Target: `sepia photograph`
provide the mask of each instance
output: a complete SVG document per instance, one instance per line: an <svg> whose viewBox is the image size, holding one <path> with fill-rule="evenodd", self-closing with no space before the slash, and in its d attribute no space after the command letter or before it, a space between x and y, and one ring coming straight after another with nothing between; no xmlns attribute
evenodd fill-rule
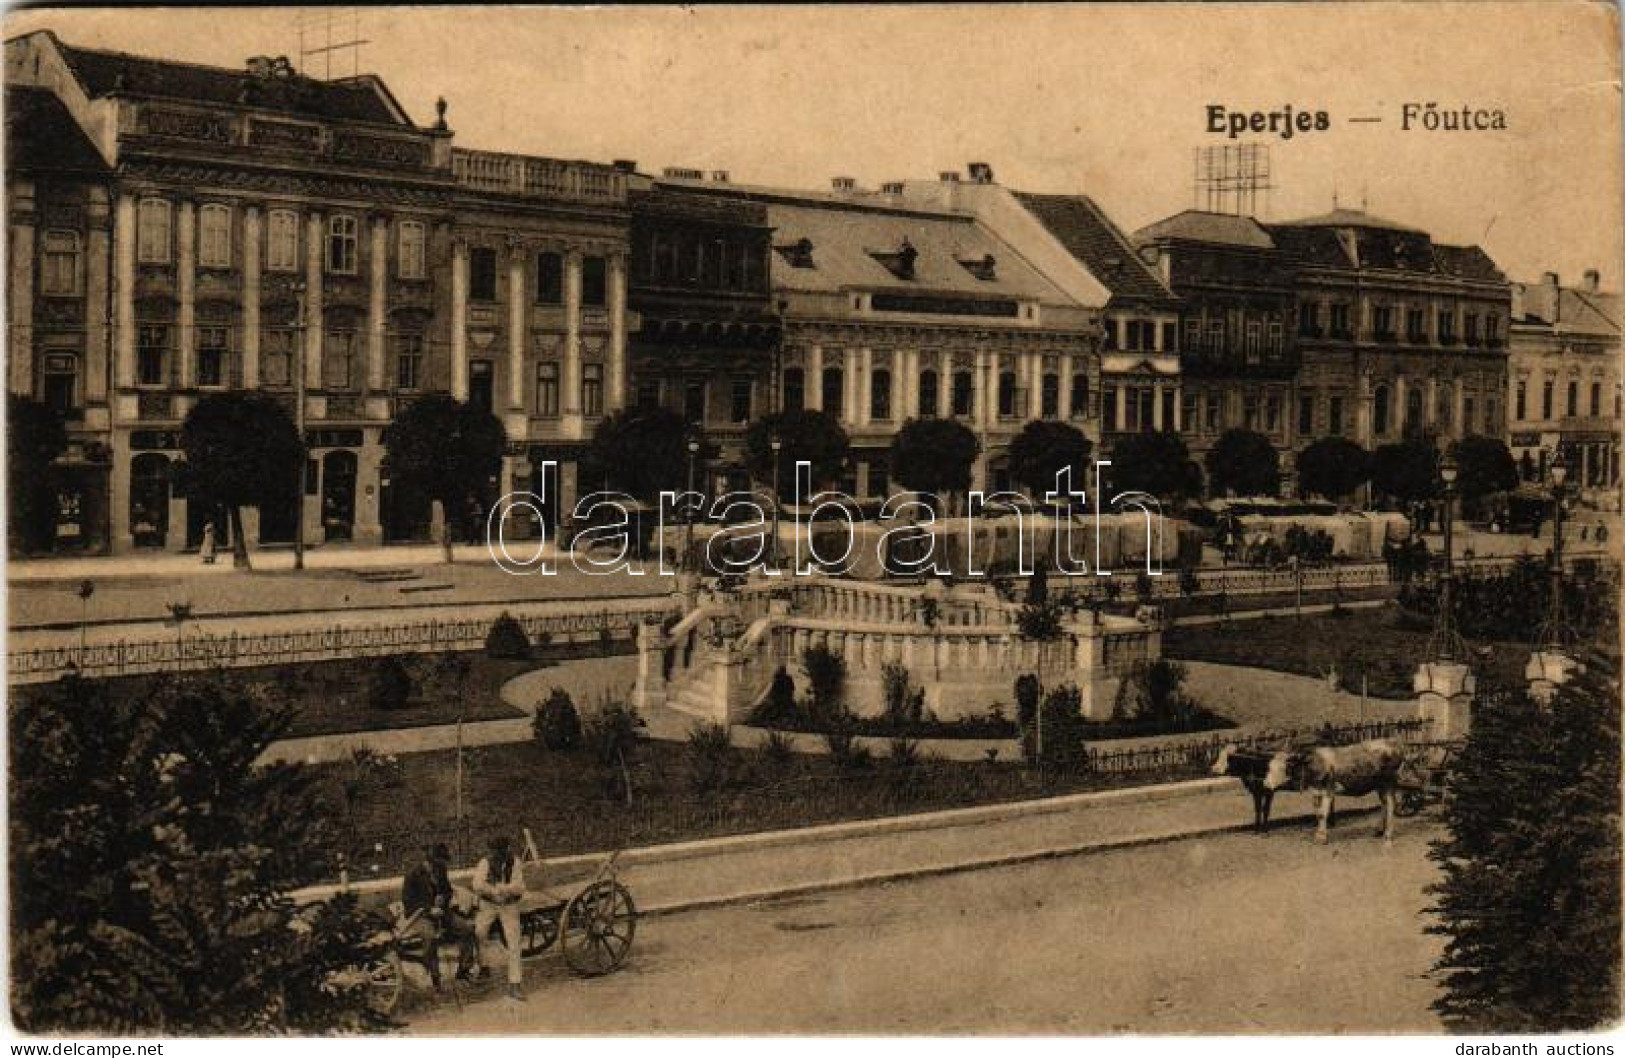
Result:
<svg viewBox="0 0 1625 1058"><path fill-rule="evenodd" d="M1354 2L368 7L9 6L4 16L7 1025L10 1053L147 1056L206 1037L281 1038L280 1050L361 1036L372 1053L460 1037L1062 1037L1077 1046L1208 1048L1220 1037L1398 1037L1401 1054L1609 1054L1621 1007L1620 636L1625 205L1619 4L1586 0Z"/></svg>

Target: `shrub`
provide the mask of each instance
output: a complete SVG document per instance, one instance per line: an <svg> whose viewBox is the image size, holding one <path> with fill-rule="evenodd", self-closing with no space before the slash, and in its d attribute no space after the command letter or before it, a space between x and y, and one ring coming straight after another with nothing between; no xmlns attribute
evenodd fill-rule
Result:
<svg viewBox="0 0 1625 1058"><path fill-rule="evenodd" d="M795 756L794 744L792 738L780 730L770 730L761 744L761 749L768 760L778 765L788 764Z"/></svg>
<svg viewBox="0 0 1625 1058"><path fill-rule="evenodd" d="M630 766L644 722L633 707L618 701L604 701L583 725L584 741L592 752L602 772L606 793L630 804L633 800Z"/></svg>
<svg viewBox="0 0 1625 1058"><path fill-rule="evenodd" d="M535 713L532 721L533 737L550 751L569 751L580 746L582 739L582 726L577 710L569 694L560 688L553 688L548 698Z"/></svg>
<svg viewBox="0 0 1625 1058"><path fill-rule="evenodd" d="M1127 676L1120 682L1113 708L1113 718L1120 720L1147 720L1167 724L1175 728L1189 723L1197 711L1196 703L1180 690L1188 672L1182 664L1164 659L1149 662L1143 661L1135 662Z"/></svg>
<svg viewBox="0 0 1625 1058"><path fill-rule="evenodd" d="M389 655L381 658L373 670L368 695L370 706L379 709L402 709L414 695L416 688L415 681L403 658L397 655Z"/></svg>
<svg viewBox="0 0 1625 1058"><path fill-rule="evenodd" d="M881 678L885 717L892 722L918 722L923 718L924 706L924 690L913 686L909 670L899 662L886 662L882 668Z"/></svg>
<svg viewBox="0 0 1625 1058"><path fill-rule="evenodd" d="M813 717L823 720L844 715L847 668L844 656L823 646L811 646L803 652L803 665L808 675Z"/></svg>
<svg viewBox="0 0 1625 1058"><path fill-rule="evenodd" d="M1041 724L1024 731L1023 745L1030 761L1036 759L1046 766L1073 768L1081 766L1084 760L1084 745L1085 725L1081 712L1081 693L1075 685L1067 684L1052 690L1044 697L1041 707Z"/></svg>
<svg viewBox="0 0 1625 1058"><path fill-rule="evenodd" d="M709 791L723 789L737 781L738 759L731 741L729 727L721 723L701 721L691 726L686 740L692 764L691 782L698 791Z"/></svg>
<svg viewBox="0 0 1625 1058"><path fill-rule="evenodd" d="M494 620L486 638L485 649L488 657L495 659L526 660L530 655L531 644L522 626L516 618L505 611Z"/></svg>

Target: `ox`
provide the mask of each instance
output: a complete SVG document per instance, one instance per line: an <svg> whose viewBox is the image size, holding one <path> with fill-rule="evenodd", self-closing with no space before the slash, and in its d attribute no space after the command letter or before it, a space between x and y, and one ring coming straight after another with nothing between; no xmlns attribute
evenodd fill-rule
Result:
<svg viewBox="0 0 1625 1058"><path fill-rule="evenodd" d="M1239 749L1234 744L1227 744L1220 751L1212 767L1212 775L1238 777L1253 800L1254 814L1254 829L1261 834L1266 833L1275 789L1264 784L1274 758L1284 755Z"/></svg>

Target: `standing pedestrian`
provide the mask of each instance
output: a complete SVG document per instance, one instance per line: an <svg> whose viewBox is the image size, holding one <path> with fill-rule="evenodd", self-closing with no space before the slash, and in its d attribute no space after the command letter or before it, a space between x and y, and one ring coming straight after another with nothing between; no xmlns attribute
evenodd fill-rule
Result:
<svg viewBox="0 0 1625 1058"><path fill-rule="evenodd" d="M203 564L214 564L216 555L216 531L212 521L206 521L202 533L202 539L199 551Z"/></svg>
<svg viewBox="0 0 1625 1058"><path fill-rule="evenodd" d="M507 978L509 996L516 999L522 998L520 987L522 982L520 918L519 903L525 894L523 870L511 851L508 837L498 834L490 839L488 853L476 866L471 884L478 900L474 926L476 939L482 950L488 942L488 931L494 921L501 921L507 957Z"/></svg>

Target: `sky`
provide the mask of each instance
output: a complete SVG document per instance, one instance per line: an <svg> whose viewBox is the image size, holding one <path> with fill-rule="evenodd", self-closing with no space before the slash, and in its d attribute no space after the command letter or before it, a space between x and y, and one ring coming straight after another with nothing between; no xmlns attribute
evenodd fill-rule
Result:
<svg viewBox="0 0 1625 1058"><path fill-rule="evenodd" d="M1625 246L1621 145L1620 26L1610 5L1566 1L1429 3L641 8L364 8L359 10L360 70L379 74L417 122L428 125L442 96L459 146L593 160L634 159L645 173L671 166L728 170L736 182L826 189L832 175L854 176L866 187L988 161L1000 183L1023 190L1090 194L1128 231L1192 206L1195 151L1203 146L1268 143L1274 184L1263 219L1280 220L1325 212L1336 202L1427 230L1443 242L1481 244L1514 280L1557 270L1568 283L1597 268L1607 288L1620 289ZM6 36L48 27L70 43L232 67L257 54L299 56L301 20L309 48L326 41L325 13L290 8L237 9L13 10L6 17ZM1208 107L1268 112L1286 107L1328 113L1330 128L1282 138L1269 134L1232 138L1207 131ZM1501 112L1506 130L1453 131L1400 128L1404 103ZM350 74L352 56L338 55L332 73ZM354 36L339 16L333 39ZM324 75L320 57L305 70Z"/></svg>

